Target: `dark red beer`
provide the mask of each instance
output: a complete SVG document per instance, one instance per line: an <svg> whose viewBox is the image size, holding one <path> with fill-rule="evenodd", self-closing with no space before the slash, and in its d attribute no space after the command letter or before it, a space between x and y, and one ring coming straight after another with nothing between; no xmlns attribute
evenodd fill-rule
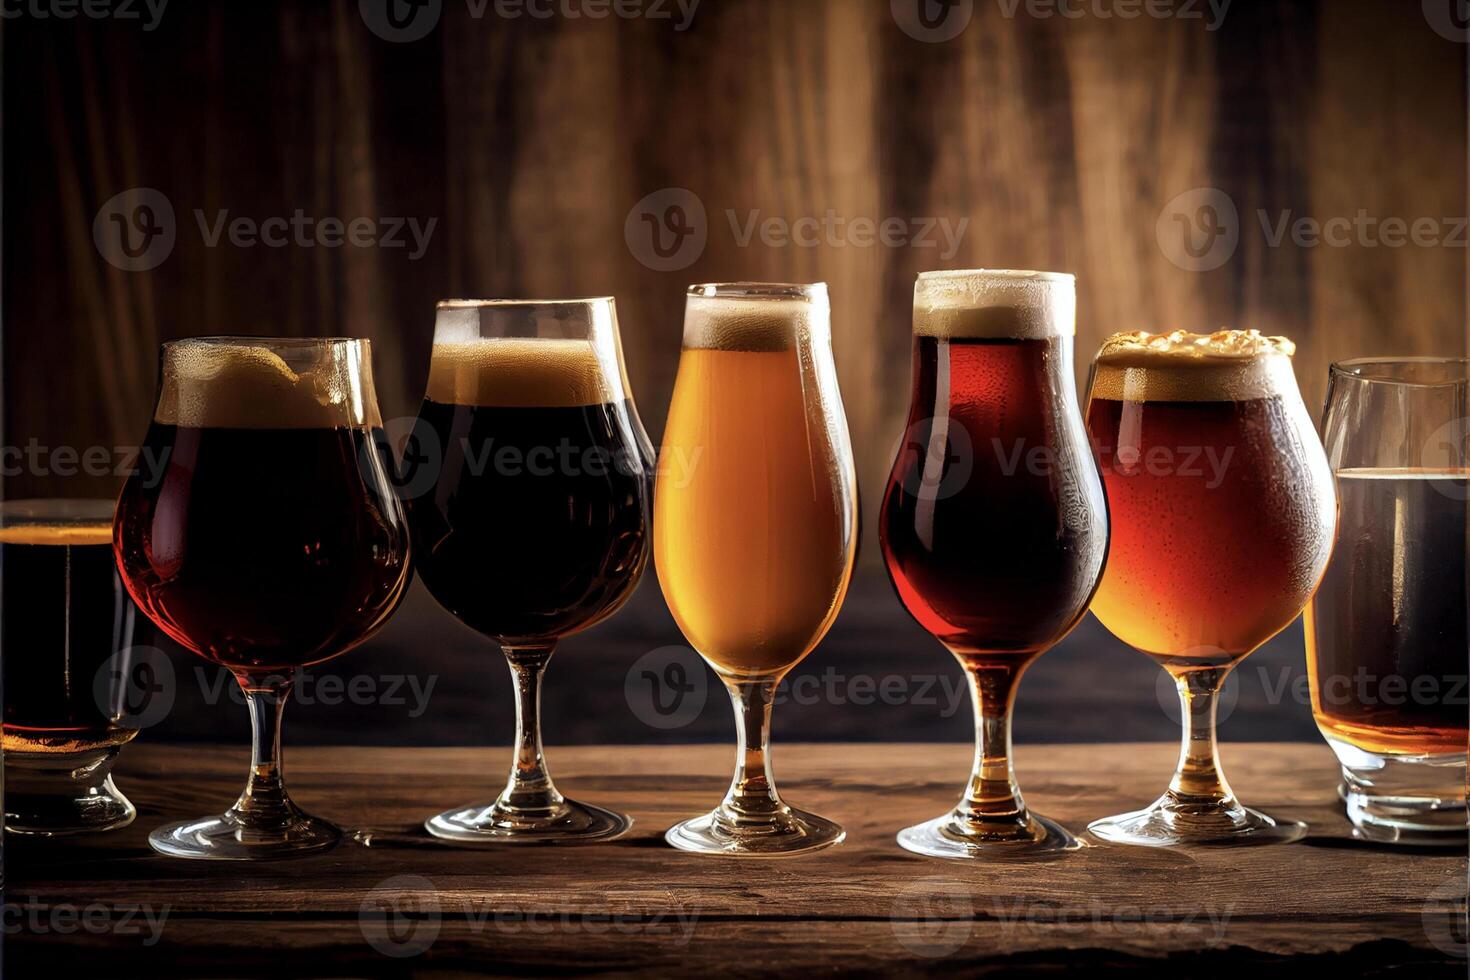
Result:
<svg viewBox="0 0 1470 980"><path fill-rule="evenodd" d="M1056 407L1071 398L1071 337L1009 338L954 338L915 336L912 398L906 433L889 479L881 512L880 535L886 564L901 602L922 626L956 652L979 655L1035 654L1055 643L1081 619L1096 585L1107 548L1106 517L1095 467L1081 425Z"/></svg>

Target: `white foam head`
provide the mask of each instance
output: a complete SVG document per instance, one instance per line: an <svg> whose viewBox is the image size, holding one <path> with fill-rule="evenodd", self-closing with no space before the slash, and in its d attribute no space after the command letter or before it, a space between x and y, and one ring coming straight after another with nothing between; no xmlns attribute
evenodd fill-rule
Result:
<svg viewBox="0 0 1470 980"><path fill-rule="evenodd" d="M609 297L571 300L444 300L438 304L427 397L442 404L507 407L579 407L619 401L629 397L629 387L620 352L614 301Z"/></svg>
<svg viewBox="0 0 1470 980"><path fill-rule="evenodd" d="M957 270L920 273L914 285L913 328L916 336L949 339L1043 339L1075 335L1075 279L1071 274L1008 270Z"/></svg>
<svg viewBox="0 0 1470 980"><path fill-rule="evenodd" d="M1243 401L1271 397L1297 390L1290 362L1296 346L1285 337L1263 335L1255 330L1222 330L1208 335L1178 330L1163 335L1139 331L1115 334L1103 343L1096 360L1092 392L1094 398L1129 401Z"/></svg>
<svg viewBox="0 0 1470 980"><path fill-rule="evenodd" d="M312 339L232 337L208 337L169 342L163 345L160 394L154 417L160 423L202 428L330 428L381 424L371 373L369 340L341 338Z"/></svg>
<svg viewBox="0 0 1470 980"><path fill-rule="evenodd" d="M806 284L730 283L693 285L687 292L683 339L683 348L763 352L786 350L808 345L815 340L830 340L830 305L826 283Z"/></svg>

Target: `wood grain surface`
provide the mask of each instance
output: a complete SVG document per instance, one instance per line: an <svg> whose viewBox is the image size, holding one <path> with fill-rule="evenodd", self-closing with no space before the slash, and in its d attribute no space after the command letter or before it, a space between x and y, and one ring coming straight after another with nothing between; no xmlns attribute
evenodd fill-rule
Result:
<svg viewBox="0 0 1470 980"><path fill-rule="evenodd" d="M1015 975L1089 969L1161 976L1300 976L1319 968L1345 976L1463 977L1465 855L1366 846L1352 840L1335 794L1335 765L1326 747L1256 744L1228 746L1225 760L1236 790L1249 804L1312 824L1302 844L1240 849L1138 849L1091 844L1079 853L1044 861L953 862L917 857L897 848L893 833L952 805L968 767L968 750L960 745L778 745L777 776L789 801L843 822L849 839L836 848L792 859L709 858L672 851L660 836L671 823L711 807L723 792L733 752L721 746L553 748L549 759L565 792L633 814L634 830L620 842L588 847L453 849L429 841L417 825L437 809L494 795L508 757L505 749L303 749L288 754L289 783L302 806L375 839L296 861L247 866L166 860L147 849L146 832L158 823L225 808L243 777L244 753L232 750L131 745L118 766L118 783L139 805L140 819L127 830L75 842L8 840L6 960L15 978L70 970L118 976L454 976L474 973L710 976L716 974ZM1175 749L1161 743L1021 749L1017 765L1028 802L1080 832L1089 819L1148 803L1166 783Z"/></svg>

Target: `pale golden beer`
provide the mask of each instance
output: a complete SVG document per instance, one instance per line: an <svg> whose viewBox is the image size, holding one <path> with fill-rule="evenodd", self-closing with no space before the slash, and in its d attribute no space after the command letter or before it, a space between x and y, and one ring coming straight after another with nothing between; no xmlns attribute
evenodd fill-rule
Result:
<svg viewBox="0 0 1470 980"><path fill-rule="evenodd" d="M685 637L720 676L732 697L739 739L736 770L728 793L716 810L675 825L665 836L677 848L705 853L790 854L839 843L845 831L830 820L789 807L776 793L768 756L770 714L780 678L817 646L837 615L852 573L858 533L855 470L832 357L829 302L825 285L735 284L692 286L687 297L683 349L660 457L654 497L654 555L663 595Z"/></svg>
<svg viewBox="0 0 1470 980"><path fill-rule="evenodd" d="M723 675L757 677L788 670L808 654L829 629L845 594L854 560L857 525L855 478L834 375L801 351L810 330L803 304L690 298L690 318L664 439L655 497L655 560L665 598L687 640Z"/></svg>

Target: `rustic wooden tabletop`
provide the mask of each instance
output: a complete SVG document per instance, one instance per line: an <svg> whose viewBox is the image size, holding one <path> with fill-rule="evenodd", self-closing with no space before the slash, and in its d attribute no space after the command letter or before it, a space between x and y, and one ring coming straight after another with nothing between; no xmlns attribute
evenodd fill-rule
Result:
<svg viewBox="0 0 1470 980"><path fill-rule="evenodd" d="M549 760L564 792L633 814L635 828L620 842L582 847L453 849L432 842L417 828L424 817L450 805L494 797L509 755L505 749L288 748L288 779L299 804L375 839L304 859L254 865L168 860L149 851L145 835L163 821L224 810L243 780L244 751L138 744L124 751L117 781L140 808L133 827L83 841L7 841L5 956L10 976L432 976L594 972L604 976L859 972L873 975L1058 973L1062 967L1166 976L1298 975L1308 964L1352 975L1464 976L1465 852L1418 853L1352 841L1335 794L1335 765L1327 748L1310 744L1231 744L1224 751L1227 773L1247 803L1311 823L1311 836L1299 844L1239 849L1139 849L1092 844L1080 852L1044 861L953 862L911 856L894 843L894 831L951 806L966 774L970 749L960 744L777 745L776 775L788 800L844 823L849 839L838 847L789 860L710 858L669 850L660 837L670 823L713 806L725 788L734 750L725 746L552 748ZM1167 781L1176 749L1160 743L1021 748L1017 765L1029 803L1080 832L1089 819L1148 803Z"/></svg>

